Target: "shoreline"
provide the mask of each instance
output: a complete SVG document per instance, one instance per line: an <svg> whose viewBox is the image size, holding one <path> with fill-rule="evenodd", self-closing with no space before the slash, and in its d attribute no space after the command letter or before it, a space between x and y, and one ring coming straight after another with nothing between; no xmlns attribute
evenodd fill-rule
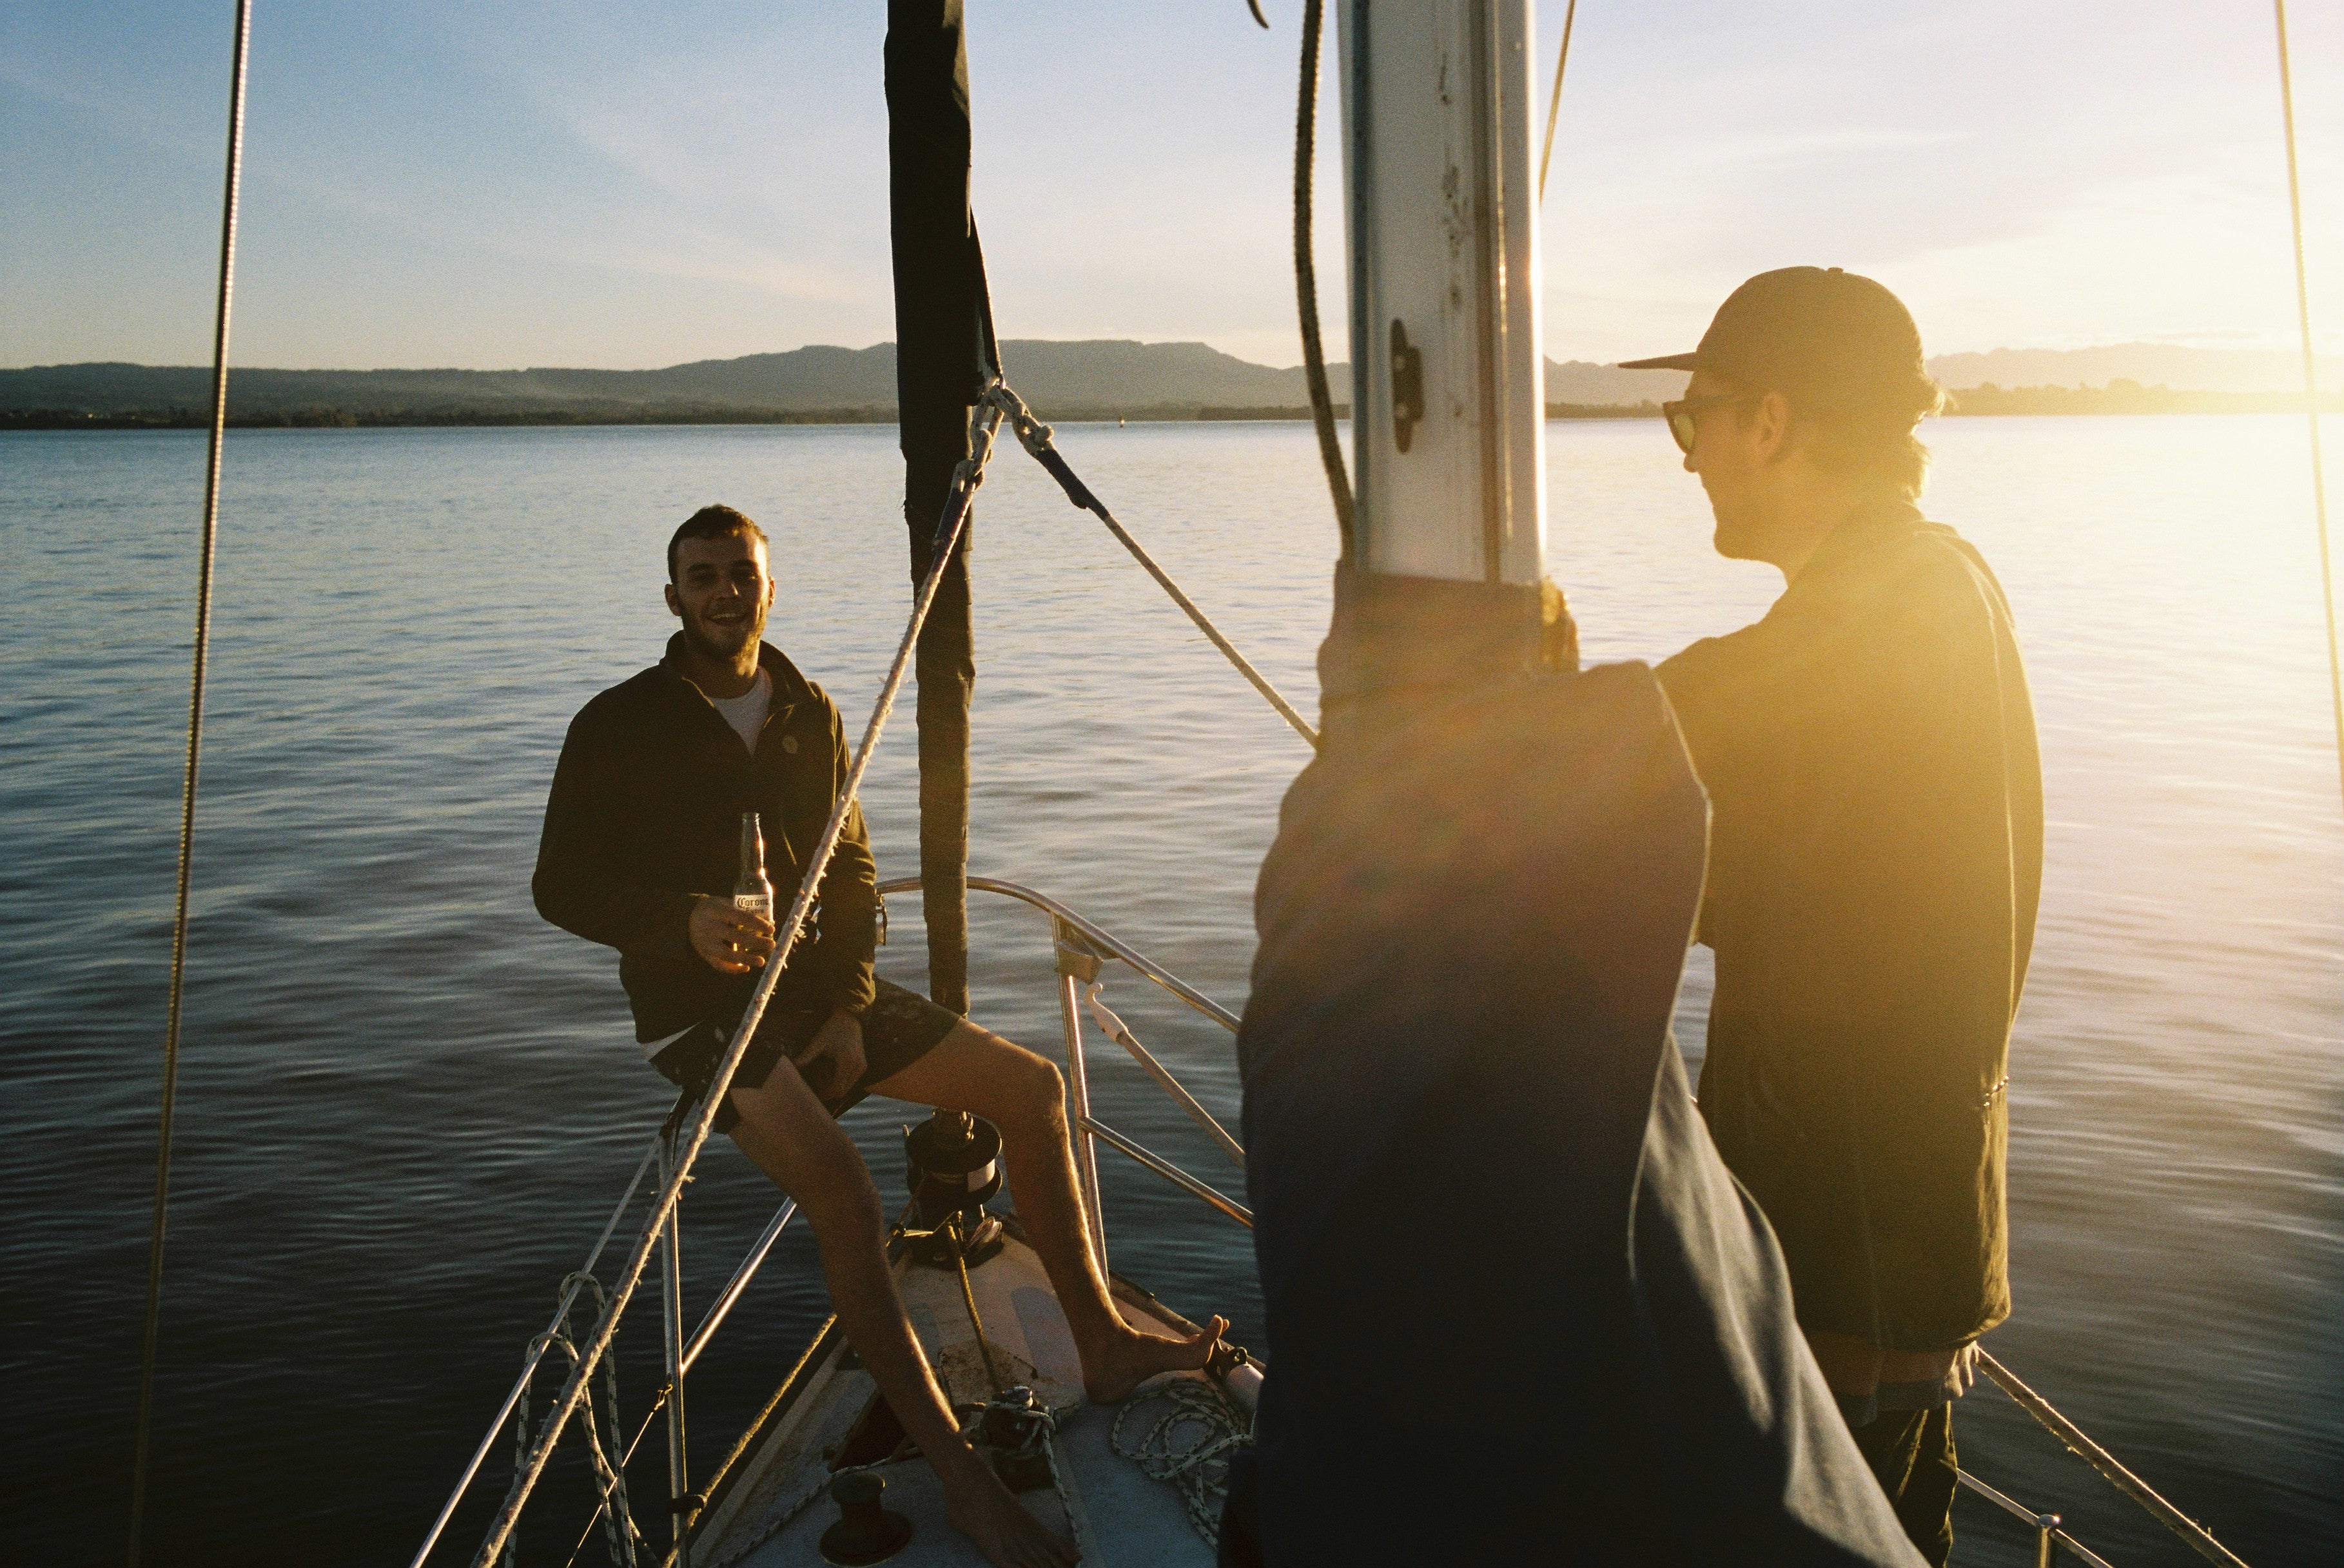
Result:
<svg viewBox="0 0 2344 1568"><path fill-rule="evenodd" d="M226 424L238 429L285 428L583 427L705 426L893 426L898 421L894 408L768 409L737 407L534 409L462 408L352 410L331 406L231 413ZM2109 387L1973 388L1949 395L1944 417L2303 414L2308 401L2301 393L2199 393L2117 386ZM210 418L194 408L174 407L150 410L0 409L0 431L207 429ZM1307 407L1157 406L1142 408L1075 408L1051 414L1053 423L1308 422L1313 416ZM1646 419L1659 417L1661 406L1551 403L1548 420ZM2322 392L2319 412L2344 415L2344 393ZM1349 419L1349 405L1337 405L1336 417Z"/></svg>

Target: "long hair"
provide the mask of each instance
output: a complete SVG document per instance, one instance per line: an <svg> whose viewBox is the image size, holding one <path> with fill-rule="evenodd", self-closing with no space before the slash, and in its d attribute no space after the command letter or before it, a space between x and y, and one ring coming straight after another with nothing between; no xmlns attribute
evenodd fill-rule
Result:
<svg viewBox="0 0 2344 1568"><path fill-rule="evenodd" d="M1861 407L1824 407L1803 410L1793 404L1793 419L1800 427L1816 466L1836 474L1873 477L1890 485L1908 499L1918 499L1925 487L1932 454L1915 433L1921 419L1942 412L1946 401L1941 387L1923 375L1904 397L1888 405L1876 400Z"/></svg>

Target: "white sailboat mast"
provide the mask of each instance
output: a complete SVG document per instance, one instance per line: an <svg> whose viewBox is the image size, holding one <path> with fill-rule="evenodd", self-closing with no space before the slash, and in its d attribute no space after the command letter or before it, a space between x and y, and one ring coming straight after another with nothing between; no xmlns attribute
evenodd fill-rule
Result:
<svg viewBox="0 0 2344 1568"><path fill-rule="evenodd" d="M1541 578L1544 538L1543 390L1535 175L1531 146L1531 0L1337 0L1349 277L1358 548L1362 564L1376 573L1530 586Z"/></svg>

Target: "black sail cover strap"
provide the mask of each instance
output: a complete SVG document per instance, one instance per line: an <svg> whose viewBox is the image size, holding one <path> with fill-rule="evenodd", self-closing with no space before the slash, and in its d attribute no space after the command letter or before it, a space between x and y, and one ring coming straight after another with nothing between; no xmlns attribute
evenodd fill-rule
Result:
<svg viewBox="0 0 2344 1568"><path fill-rule="evenodd" d="M1770 1230L1709 1144L1670 1036L1671 1012L1702 886L1708 809L1660 687L1643 665L1543 670L1523 656L1540 613L1536 588L1374 576L1339 565L1335 626L1321 652L1322 750L1291 787L1256 891L1259 945L1240 1040L1248 1185L1273 1361L1258 1416L1256 1452L1233 1476L1223 1561L1291 1563L1542 1563L1918 1564L1919 1561L1853 1444L1793 1318L1788 1282Z"/></svg>
<svg viewBox="0 0 2344 1568"><path fill-rule="evenodd" d="M968 74L961 0L890 0L884 61L889 124L891 224L897 342L900 445L906 467L904 499L912 582L924 581L933 559L935 529L957 466L970 455L969 412L1000 368L981 251L970 203L971 131ZM974 518L942 580L916 649L921 870L932 998L963 1015L968 1010L966 874L969 831L969 716L975 674L967 561Z"/></svg>

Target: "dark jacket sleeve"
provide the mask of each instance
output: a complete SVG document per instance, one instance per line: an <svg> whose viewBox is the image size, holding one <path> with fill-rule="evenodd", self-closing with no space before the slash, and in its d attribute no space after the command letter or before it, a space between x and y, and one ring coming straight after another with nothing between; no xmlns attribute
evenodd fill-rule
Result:
<svg viewBox="0 0 2344 1568"><path fill-rule="evenodd" d="M631 881L621 873L608 817L612 806L609 778L616 757L591 706L574 719L566 737L549 796L532 889L536 909L549 921L581 937L615 948L630 957L673 960L691 957L687 922L695 895Z"/></svg>
<svg viewBox="0 0 2344 1568"><path fill-rule="evenodd" d="M808 960L808 971L819 993L834 1006L859 1015L870 1007L875 996L873 964L875 950L877 898L875 867L859 801L848 809L838 844L826 869L820 889L820 936ZM833 761L830 799L834 802L844 785L850 763L842 724L834 708L830 719Z"/></svg>

